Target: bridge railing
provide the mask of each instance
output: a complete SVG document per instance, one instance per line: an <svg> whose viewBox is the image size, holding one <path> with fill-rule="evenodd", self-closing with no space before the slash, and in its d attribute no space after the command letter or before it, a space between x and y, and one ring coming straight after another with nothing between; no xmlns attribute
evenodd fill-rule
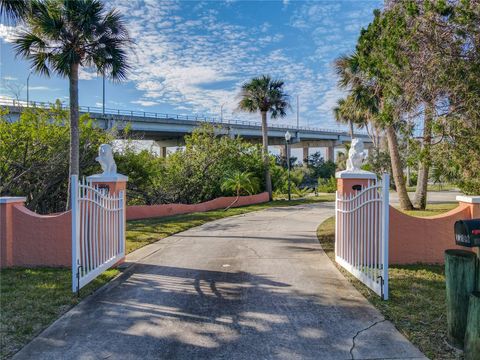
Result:
<svg viewBox="0 0 480 360"><path fill-rule="evenodd" d="M131 117L136 117L180 120L219 124L243 125L247 126L258 127L260 123L252 121L236 119L221 118L192 115L172 114L155 112L132 110L105 108L93 106L79 106L79 112L101 115L107 115ZM47 102L29 101L28 103L22 100L8 99L0 99L0 106L6 106L22 108L27 107L33 107L49 109L53 106L58 106L58 104ZM346 131L338 129L330 129L305 126L299 126L284 124L279 124L275 123L270 125L270 128L275 128L289 130L298 130L319 132L349 135ZM367 132L356 131L355 135L367 136ZM62 109L68 109L69 107L63 104L59 104Z"/></svg>

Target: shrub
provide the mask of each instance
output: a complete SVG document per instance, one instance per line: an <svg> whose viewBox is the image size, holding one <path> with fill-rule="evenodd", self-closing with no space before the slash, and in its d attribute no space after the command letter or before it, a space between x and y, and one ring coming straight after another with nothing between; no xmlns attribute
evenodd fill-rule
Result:
<svg viewBox="0 0 480 360"><path fill-rule="evenodd" d="M334 193L336 191L337 187L336 181L335 177L330 177L329 179L319 178L318 181L318 192L330 193Z"/></svg>
<svg viewBox="0 0 480 360"><path fill-rule="evenodd" d="M60 103L48 109L28 108L22 112L18 121L12 122L8 119L8 112L5 108L0 111L0 196L26 196L26 206L31 210L43 214L47 213L64 211L66 206L68 183L69 139L69 123L67 111L61 109ZM95 127L92 121L86 114L80 118L80 176L89 175L100 170L100 166L95 160L99 144L111 142L113 135Z"/></svg>

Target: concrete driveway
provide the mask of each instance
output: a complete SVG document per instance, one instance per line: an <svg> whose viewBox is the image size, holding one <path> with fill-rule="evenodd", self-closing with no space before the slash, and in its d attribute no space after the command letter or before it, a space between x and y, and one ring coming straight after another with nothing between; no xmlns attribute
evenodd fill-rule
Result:
<svg viewBox="0 0 480 360"><path fill-rule="evenodd" d="M285 208L276 208L215 221L168 238L145 248L130 257L138 260L138 264L130 268L121 277L74 308L57 321L16 355L16 359L334 359L405 359L424 358L422 354L412 345L344 279L321 249L316 237L316 227L335 212L333 202Z"/></svg>

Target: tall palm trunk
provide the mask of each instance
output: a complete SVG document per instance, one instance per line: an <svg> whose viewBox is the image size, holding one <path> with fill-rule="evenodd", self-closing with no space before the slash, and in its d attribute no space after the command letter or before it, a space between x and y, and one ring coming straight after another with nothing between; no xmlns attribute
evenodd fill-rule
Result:
<svg viewBox="0 0 480 360"><path fill-rule="evenodd" d="M269 168L269 164L270 160L268 150L268 139L267 116L267 112L263 111L261 112L262 122L262 138L263 154L265 173L265 188L269 195L269 199L271 200L273 199L272 194L272 189L271 178Z"/></svg>
<svg viewBox="0 0 480 360"><path fill-rule="evenodd" d="M398 143L396 133L393 125L388 125L386 129L389 150L393 175L394 180L399 199L401 209L406 210L412 210L413 206L408 195L404 179L401 159L398 148Z"/></svg>
<svg viewBox="0 0 480 360"><path fill-rule="evenodd" d="M352 120L349 121L350 130L350 134L352 141L354 137L354 125Z"/></svg>
<svg viewBox="0 0 480 360"><path fill-rule="evenodd" d="M78 80L79 64L73 64L70 69L69 82L70 108L70 150L69 181L69 191L70 189L70 179L71 175L79 175L79 109L78 86ZM71 206L70 201L70 197L68 197L67 206L69 209Z"/></svg>
<svg viewBox="0 0 480 360"><path fill-rule="evenodd" d="M422 155L421 159L419 163L417 184L413 203L416 208L421 209L425 209L427 201L427 195L428 179L431 156L430 151L431 146L432 130L433 113L434 111L433 106L429 104L425 104L425 111L423 135L422 150Z"/></svg>

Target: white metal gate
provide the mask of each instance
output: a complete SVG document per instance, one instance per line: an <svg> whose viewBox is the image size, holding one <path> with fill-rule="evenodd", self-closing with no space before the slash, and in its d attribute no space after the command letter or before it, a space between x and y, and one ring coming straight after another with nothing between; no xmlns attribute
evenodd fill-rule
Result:
<svg viewBox="0 0 480 360"><path fill-rule="evenodd" d="M335 249L336 261L343 267L384 299L388 300L388 252L389 212L389 174L384 174L382 181L369 180L367 187L355 193L343 196L336 193L336 226Z"/></svg>
<svg viewBox="0 0 480 360"><path fill-rule="evenodd" d="M72 292L77 291L124 257L125 231L125 217L124 192L120 191L118 195L110 195L106 189L100 189L84 179L79 181L77 175L72 175L71 181L72 225Z"/></svg>

